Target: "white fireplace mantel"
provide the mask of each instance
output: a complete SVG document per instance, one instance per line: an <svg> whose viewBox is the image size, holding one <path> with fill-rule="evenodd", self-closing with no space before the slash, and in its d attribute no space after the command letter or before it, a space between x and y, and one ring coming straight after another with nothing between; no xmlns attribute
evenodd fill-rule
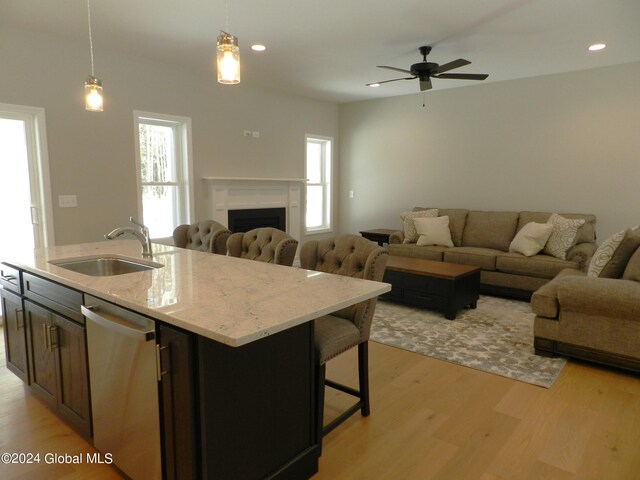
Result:
<svg viewBox="0 0 640 480"><path fill-rule="evenodd" d="M228 227L228 211L238 209L269 208L286 208L286 218L287 232L299 241L301 237L301 224L302 220L301 193L305 180L298 178L258 178L236 177L202 177L208 186L208 200L210 211L210 218Z"/></svg>

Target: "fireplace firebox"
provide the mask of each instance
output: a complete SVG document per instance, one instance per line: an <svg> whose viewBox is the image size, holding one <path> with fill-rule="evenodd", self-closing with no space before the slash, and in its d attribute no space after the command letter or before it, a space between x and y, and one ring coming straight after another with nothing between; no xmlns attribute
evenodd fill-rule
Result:
<svg viewBox="0 0 640 480"><path fill-rule="evenodd" d="M246 232L256 228L273 227L286 232L286 208L262 208L250 209L228 210L228 228L233 232Z"/></svg>

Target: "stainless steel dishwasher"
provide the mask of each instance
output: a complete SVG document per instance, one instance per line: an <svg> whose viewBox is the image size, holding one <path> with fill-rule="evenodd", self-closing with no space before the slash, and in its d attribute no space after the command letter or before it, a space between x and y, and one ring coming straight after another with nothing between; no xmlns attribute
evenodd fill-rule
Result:
<svg viewBox="0 0 640 480"><path fill-rule="evenodd" d="M155 322L148 318L86 294L81 311L86 318L86 324L94 439L94 445L102 454L112 454L113 464L132 479L158 479L162 477L156 357Z"/></svg>

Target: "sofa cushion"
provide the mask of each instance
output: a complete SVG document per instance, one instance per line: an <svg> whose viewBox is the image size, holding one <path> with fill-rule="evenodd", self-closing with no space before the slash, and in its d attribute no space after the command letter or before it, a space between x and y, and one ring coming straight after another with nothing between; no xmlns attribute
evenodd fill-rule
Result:
<svg viewBox="0 0 640 480"><path fill-rule="evenodd" d="M501 253L496 260L496 270L507 273L553 279L562 270L568 268L577 269L577 264L548 255L540 254L528 257L515 253Z"/></svg>
<svg viewBox="0 0 640 480"><path fill-rule="evenodd" d="M554 319L558 317L559 311L559 305L557 292L561 279L570 276L585 276L585 273L574 269L564 269L558 273L558 275L534 292L531 298L531 308L534 314L543 317Z"/></svg>
<svg viewBox="0 0 640 480"><path fill-rule="evenodd" d="M496 270L496 256L504 252L494 249L475 247L455 247L450 249L445 250L443 258L445 262L447 262L477 266L485 270Z"/></svg>
<svg viewBox="0 0 640 480"><path fill-rule="evenodd" d="M640 282L640 248L638 248L632 256L628 262L626 267L623 273L622 278L626 280L632 280Z"/></svg>
<svg viewBox="0 0 640 480"><path fill-rule="evenodd" d="M399 256L421 258L438 261L443 261L443 252L449 249L448 247L436 246L417 246L414 244L389 244L387 248L389 254Z"/></svg>
<svg viewBox="0 0 640 480"><path fill-rule="evenodd" d="M551 255L564 260L569 249L575 245L579 227L585 223L585 219L568 219L555 213L549 217L548 223L554 227L543 253Z"/></svg>
<svg viewBox="0 0 640 480"><path fill-rule="evenodd" d="M414 222L419 237L416 243L419 246L438 245L448 247L453 247L453 245L449 228L449 216L442 216L433 218L426 217L422 218L416 218Z"/></svg>
<svg viewBox="0 0 640 480"><path fill-rule="evenodd" d="M562 216L568 219L582 219L586 222L578 230L576 238L576 244L594 242L596 238L595 230L596 216L591 214L581 214L561 213ZM542 223L546 223L551 215L551 212L538 212L520 211L517 230L518 231L528 223L533 222Z"/></svg>
<svg viewBox="0 0 640 480"><path fill-rule="evenodd" d="M415 225L415 219L425 217L438 217L438 209L429 209L425 210L408 212L402 212L400 215L403 221L403 226L404 236L403 243L416 243L418 236Z"/></svg>
<svg viewBox="0 0 640 480"><path fill-rule="evenodd" d="M439 213L439 216L449 216L449 227L453 244L457 247L462 246L462 238L467 216L470 210L462 209L438 209ZM415 207L414 211L426 210L426 207Z"/></svg>
<svg viewBox="0 0 640 480"><path fill-rule="evenodd" d="M522 254L526 256L531 256L540 252L544 247L553 229L552 224L531 222L520 229L509 246L509 252L513 252Z"/></svg>
<svg viewBox="0 0 640 480"><path fill-rule="evenodd" d="M504 252L508 251L509 246L515 235L519 212L500 212L472 211L468 214L463 234L462 243L462 247L477 247L500 250Z"/></svg>
<svg viewBox="0 0 640 480"><path fill-rule="evenodd" d="M587 272L588 276L592 277L617 278L621 277L629 260L640 244L640 236L631 229L627 229L613 235L602 243L595 252L589 264Z"/></svg>

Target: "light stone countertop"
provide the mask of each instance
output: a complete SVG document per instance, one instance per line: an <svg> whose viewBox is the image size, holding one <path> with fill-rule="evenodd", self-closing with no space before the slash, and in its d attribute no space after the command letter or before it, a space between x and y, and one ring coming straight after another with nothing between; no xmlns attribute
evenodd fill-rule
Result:
<svg viewBox="0 0 640 480"><path fill-rule="evenodd" d="M389 291L389 284L364 280L178 248L153 243L153 259L142 259L140 243L136 240L115 240L92 243L51 247L12 254L2 261L49 279L230 346L240 346ZM48 262L64 259L73 259L103 255L117 256L144 263L150 260L165 265L160 268L122 275L95 277L74 272Z"/></svg>

